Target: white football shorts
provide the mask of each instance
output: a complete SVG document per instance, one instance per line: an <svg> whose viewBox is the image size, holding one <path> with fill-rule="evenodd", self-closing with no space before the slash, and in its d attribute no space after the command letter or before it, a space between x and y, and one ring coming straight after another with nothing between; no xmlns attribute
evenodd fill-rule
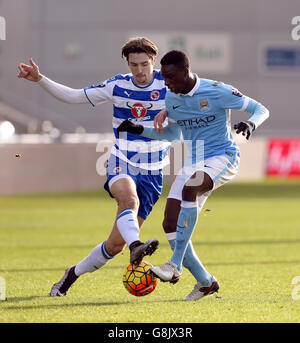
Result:
<svg viewBox="0 0 300 343"><path fill-rule="evenodd" d="M230 159L226 155L215 156L208 158L203 162L196 165L184 166L179 172L176 178L172 184L168 197L173 199L182 200L182 191L184 186L193 174L197 171L202 171L208 174L211 178L213 182L213 188L211 191L207 192L198 198L199 210L201 210L204 204L211 192L219 187L232 180L237 174L240 161L240 154L236 153L234 157Z"/></svg>

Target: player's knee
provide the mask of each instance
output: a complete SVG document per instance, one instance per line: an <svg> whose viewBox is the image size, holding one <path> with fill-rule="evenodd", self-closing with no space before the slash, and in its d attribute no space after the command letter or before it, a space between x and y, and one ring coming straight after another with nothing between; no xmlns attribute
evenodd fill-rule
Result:
<svg viewBox="0 0 300 343"><path fill-rule="evenodd" d="M190 186L184 186L182 192L182 198L183 200L192 201L196 201L198 191L197 193L197 191L196 187Z"/></svg>
<svg viewBox="0 0 300 343"><path fill-rule="evenodd" d="M196 172L187 182L185 186L183 187L182 196L183 200L190 201L195 201L199 195L200 196L212 190L213 188L213 182L211 178L208 174L201 172L200 173Z"/></svg>
<svg viewBox="0 0 300 343"><path fill-rule="evenodd" d="M162 225L165 232L166 233L176 232L177 222L178 221L172 218L165 217L163 221L163 223Z"/></svg>
<svg viewBox="0 0 300 343"><path fill-rule="evenodd" d="M184 200L191 201L196 201L197 197L201 196L206 193L210 191L212 189L211 184L203 184L201 185L196 187L194 186L184 186L182 193L182 197Z"/></svg>
<svg viewBox="0 0 300 343"><path fill-rule="evenodd" d="M130 208L134 210L137 210L139 207L139 199L135 196L131 196L129 195L128 197L119 200L119 206L123 208Z"/></svg>

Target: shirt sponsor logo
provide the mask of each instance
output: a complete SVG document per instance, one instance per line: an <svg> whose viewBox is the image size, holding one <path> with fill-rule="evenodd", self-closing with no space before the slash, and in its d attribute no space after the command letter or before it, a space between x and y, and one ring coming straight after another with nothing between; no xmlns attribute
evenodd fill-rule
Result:
<svg viewBox="0 0 300 343"><path fill-rule="evenodd" d="M139 118L128 118L129 121L134 122L132 123L139 122L149 120L151 120L151 116L149 115L150 116L146 116Z"/></svg>
<svg viewBox="0 0 300 343"><path fill-rule="evenodd" d="M152 109L152 104L150 104L146 107L141 103L134 103L132 106L128 101L126 104L131 110L132 115L136 118L146 117L145 116L147 113L147 109L148 111L151 107Z"/></svg>
<svg viewBox="0 0 300 343"><path fill-rule="evenodd" d="M209 123L213 122L215 120L216 116L214 115L210 115L203 118L195 118L183 120L178 120L177 123L179 126L184 127L186 128L184 129L189 129L205 127L209 126Z"/></svg>

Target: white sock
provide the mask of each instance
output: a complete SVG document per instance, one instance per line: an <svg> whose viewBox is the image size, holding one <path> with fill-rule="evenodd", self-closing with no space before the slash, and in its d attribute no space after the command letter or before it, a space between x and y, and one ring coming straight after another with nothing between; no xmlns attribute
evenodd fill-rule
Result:
<svg viewBox="0 0 300 343"><path fill-rule="evenodd" d="M77 264L74 271L77 276L79 276L85 273L89 272L93 272L104 266L109 260L113 258L114 257L107 252L105 247L106 241L104 241L104 242L95 247L88 256L83 259L82 261Z"/></svg>
<svg viewBox="0 0 300 343"><path fill-rule="evenodd" d="M118 229L121 235L125 241L128 247L129 247L132 242L139 240L139 226L136 213L132 210L132 209L128 208L121 212L117 218L117 223Z"/></svg>

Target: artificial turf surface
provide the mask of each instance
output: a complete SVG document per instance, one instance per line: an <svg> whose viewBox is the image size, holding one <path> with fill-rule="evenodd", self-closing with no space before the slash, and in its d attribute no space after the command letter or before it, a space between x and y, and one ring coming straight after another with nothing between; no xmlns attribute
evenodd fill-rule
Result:
<svg viewBox="0 0 300 343"><path fill-rule="evenodd" d="M80 277L65 297L52 298L48 296L52 284L61 278L66 267L76 264L90 252L94 247L107 238L112 226L116 211L115 202L102 191L74 193L0 197L0 276L6 285L6 301L0 301L0 323L72 323L76 322L121 323L281 323L300 322L300 277L295 286L291 281L300 274L300 183L284 181L266 181L255 183L231 183L215 191L205 205L192 238L196 252L205 266L219 281L220 289L218 294L193 302L182 302L182 298L193 289L195 282L189 271L185 270L179 284L159 283L154 292L144 297L135 297L127 293L122 283L122 275L129 261L129 252L127 248L101 270ZM167 188L142 228L141 239L159 238L160 242L159 250L152 256L144 259L154 264L161 264L171 257L171 251L161 226L167 192Z"/></svg>

